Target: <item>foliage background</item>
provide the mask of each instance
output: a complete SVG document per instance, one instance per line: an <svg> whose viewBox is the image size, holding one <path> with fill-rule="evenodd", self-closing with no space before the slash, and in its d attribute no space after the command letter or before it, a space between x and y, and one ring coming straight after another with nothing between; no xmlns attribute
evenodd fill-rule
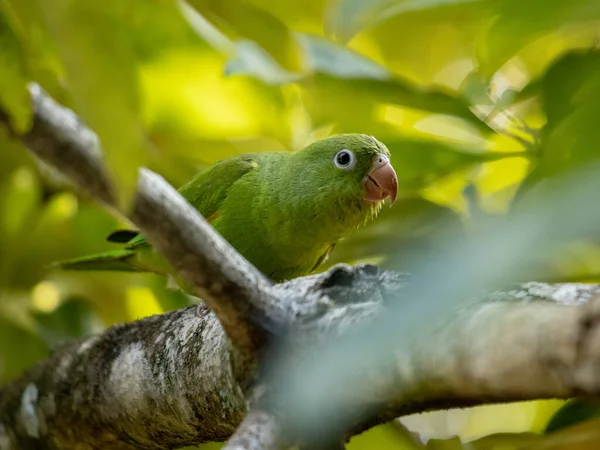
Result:
<svg viewBox="0 0 600 450"><path fill-rule="evenodd" d="M395 208L385 211L379 220L338 246L330 262L374 261L385 266L390 256L400 257L401 269L410 270L412 254L436 251L432 239L441 235L466 236L489 216L505 216L529 198L543 181L598 156L600 135L597 124L600 110L600 0L308 0L293 2L282 0L109 0L0 0L0 103L12 112L14 123L24 131L30 124L26 82L35 80L60 102L76 111L101 137L108 164L128 201L139 165L149 166L177 186L208 165L233 154L260 151L293 151L316 139L338 132L371 133L388 145L401 183L401 196ZM2 130L0 134L0 380L10 380L65 340L98 331L113 324L180 307L189 300L166 287L163 279L150 275L56 272L48 268L53 261L113 248L103 238L116 227L126 225L89 200L72 191L57 174L35 160ZM512 448L526 448L529 432L540 433L562 402L544 401L437 413L408 418L403 422L426 437L447 438L457 434L465 442L495 433L517 433L475 441L479 448L494 448L492 438ZM600 248L596 239L571 242L545 262L546 281L600 281ZM354 439L348 448L421 448L399 426L386 425ZM461 448L460 440L429 441L428 448ZM569 439L556 439L550 448L575 448ZM586 432L570 429L572 437Z"/></svg>

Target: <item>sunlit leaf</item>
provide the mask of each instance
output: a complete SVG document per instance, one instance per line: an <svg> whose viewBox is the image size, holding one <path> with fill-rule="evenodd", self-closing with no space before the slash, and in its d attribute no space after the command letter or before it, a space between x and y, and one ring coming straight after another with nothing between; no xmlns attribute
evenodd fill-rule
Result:
<svg viewBox="0 0 600 450"><path fill-rule="evenodd" d="M426 449L430 450L461 450L464 448L459 437L455 437L450 439L430 439L427 443Z"/></svg>
<svg viewBox="0 0 600 450"><path fill-rule="evenodd" d="M476 68L473 58L475 44L486 29L491 15L490 1L476 1L464 3L452 3L434 8L410 11L390 17L358 35L349 43L350 47L367 54L371 54L391 71L408 79L412 82L421 85L439 84L457 90L465 77Z"/></svg>
<svg viewBox="0 0 600 450"><path fill-rule="evenodd" d="M482 72L490 75L528 43L541 36L546 32L554 27L600 19L600 3L587 0L575 0L571 1L557 0L533 0L526 2L519 0L504 0L496 2L498 16L488 31L484 40L479 48L479 59Z"/></svg>
<svg viewBox="0 0 600 450"><path fill-rule="evenodd" d="M292 71L298 71L302 69L302 54L301 49L286 25L267 11L247 1L215 0L188 0L189 4L193 6L198 12L216 25L219 29L232 38L244 38L254 41L270 55L285 69Z"/></svg>
<svg viewBox="0 0 600 450"><path fill-rule="evenodd" d="M246 40L241 40L235 43L236 50L234 58L230 60L224 68L224 74L230 76L230 75L241 74L252 76L268 84L278 85L298 80L301 76L300 74L287 71L280 66L267 52L254 41Z"/></svg>
<svg viewBox="0 0 600 450"><path fill-rule="evenodd" d="M540 436L536 434L524 432L525 433L502 433L492 434L476 440L469 442L464 446L470 450L502 450L525 449L536 448L536 444L541 441Z"/></svg>
<svg viewBox="0 0 600 450"><path fill-rule="evenodd" d="M414 189L422 187L440 177L473 165L504 158L510 156L502 153L488 152L482 149L468 152L465 148L438 140L400 138L385 139L386 144L392 153L392 163L399 168L398 173L400 185L405 189Z"/></svg>
<svg viewBox="0 0 600 450"><path fill-rule="evenodd" d="M600 137L597 131L597 118L600 114L600 52L591 50L569 53L552 65L540 82L541 99L547 118L547 123L542 131L542 137L539 162L524 181L516 198L517 203L536 185L554 174L562 172L600 157Z"/></svg>
<svg viewBox="0 0 600 450"><path fill-rule="evenodd" d="M31 220L31 215L39 206L41 194L40 189L39 182L32 171L25 167L21 167L13 172L11 176L1 188L3 197L0 203L0 228L4 237L9 239L14 238L19 231L25 226L27 221Z"/></svg>
<svg viewBox="0 0 600 450"><path fill-rule="evenodd" d="M374 26L392 17L409 12L428 10L450 5L482 1L486 0L374 0L343 0L338 2L334 11L330 14L327 26L328 31L343 41L348 41L356 34L366 28Z"/></svg>
<svg viewBox="0 0 600 450"><path fill-rule="evenodd" d="M363 433L352 438L346 446L346 450L369 450L373 449L384 450L418 450L426 448L410 436L407 436L404 429L395 422L391 422L386 424L375 427Z"/></svg>
<svg viewBox="0 0 600 450"><path fill-rule="evenodd" d="M141 318L158 314L164 312L153 292L149 288L139 287L132 287L127 290L126 295L126 305L131 320L137 320Z"/></svg>
<svg viewBox="0 0 600 450"><path fill-rule="evenodd" d="M5 15L2 14L0 9L0 106L5 107L11 117L11 121L16 130L20 132L24 132L29 128L31 120L31 104L27 86L28 78L26 72L25 63L23 58L21 45L9 24Z"/></svg>
<svg viewBox="0 0 600 450"><path fill-rule="evenodd" d="M93 0L59 0L52 2L41 2L44 14L66 69L70 88L78 112L100 137L109 167L115 175L124 201L128 202L134 191L139 166L144 164L146 157L139 113L140 103L136 60L127 34L126 19L136 14L131 5L127 6L117 1L99 3Z"/></svg>
<svg viewBox="0 0 600 450"><path fill-rule="evenodd" d="M548 423L545 429L545 433L549 433L572 426L585 421L588 420L600 418L600 403L587 400L576 399L566 403L564 406L557 411Z"/></svg>
<svg viewBox="0 0 600 450"><path fill-rule="evenodd" d="M325 100L319 105L319 98L335 97L338 101L346 104L344 107L347 112L359 113L360 102L373 106L377 104L391 104L436 113L456 116L464 119L471 123L483 132L490 132L489 127L476 116L462 100L448 93L434 89L423 89L409 83L404 80L393 78L386 80L367 78L346 78L342 79L324 74L318 74L303 84L314 93L316 102L314 106L315 110L320 106L324 108L331 107Z"/></svg>

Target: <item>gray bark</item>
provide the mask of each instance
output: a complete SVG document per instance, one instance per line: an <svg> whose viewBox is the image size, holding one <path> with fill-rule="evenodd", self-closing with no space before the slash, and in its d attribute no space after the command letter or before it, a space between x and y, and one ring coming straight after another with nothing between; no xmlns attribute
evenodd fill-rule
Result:
<svg viewBox="0 0 600 450"><path fill-rule="evenodd" d="M0 448L62 448L100 449L173 448L207 441L228 439L246 416L252 398L244 392L248 390L235 379L231 363L230 344L217 317L205 307L197 314L192 307L109 328L106 332L67 345L0 390ZM355 423L349 435L402 415L435 409L540 398L597 395L600 385L600 330L597 319L599 303L587 301L600 290L596 285L549 285L532 282L515 291L490 294L479 303L457 311L453 320L442 323L421 341L410 346L414 351L391 355L388 370L372 372L366 366L364 389L347 393L347 407L378 412L364 421ZM400 293L405 285L403 276L385 272L375 275L361 267L353 268L352 284L331 282L337 271L349 269L336 267L324 274L297 279L274 288L283 308L295 321L288 340L299 355L319 342L351 331L354 326L371 320L386 309L386 299ZM228 448L277 448L284 440L278 433L277 413L254 411L247 418ZM356 292L371 292L369 296L348 304Z"/></svg>

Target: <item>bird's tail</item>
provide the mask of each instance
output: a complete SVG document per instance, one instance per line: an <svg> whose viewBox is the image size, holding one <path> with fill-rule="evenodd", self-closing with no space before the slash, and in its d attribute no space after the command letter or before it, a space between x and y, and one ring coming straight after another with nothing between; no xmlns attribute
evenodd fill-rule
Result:
<svg viewBox="0 0 600 450"><path fill-rule="evenodd" d="M90 255L59 262L54 265L59 268L65 270L109 271L123 271L136 272L141 271L126 261L135 254L134 250L124 250L116 250L98 254Z"/></svg>

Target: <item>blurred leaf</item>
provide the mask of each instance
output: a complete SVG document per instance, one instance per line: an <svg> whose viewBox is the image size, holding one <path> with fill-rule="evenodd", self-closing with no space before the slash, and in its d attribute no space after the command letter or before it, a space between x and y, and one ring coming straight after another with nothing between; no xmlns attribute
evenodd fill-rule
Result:
<svg viewBox="0 0 600 450"><path fill-rule="evenodd" d="M236 50L234 58L228 61L224 68L224 75L229 76L239 74L248 75L256 78L270 85L278 85L294 81L299 79L301 75L291 72L285 70L260 46L256 42L248 40L241 40L236 42L235 46Z"/></svg>
<svg viewBox="0 0 600 450"><path fill-rule="evenodd" d="M142 0L128 0L131 6L124 11L124 19L127 25L125 33L132 46L132 50L139 59L143 61L153 60L163 55L174 48L183 47L189 47L195 50L208 50L209 46L196 33L183 16L175 1L159 1L149 2Z"/></svg>
<svg viewBox="0 0 600 450"><path fill-rule="evenodd" d="M158 314L164 312L151 289L144 287L131 287L127 289L125 302L129 315L130 320L137 320L141 318Z"/></svg>
<svg viewBox="0 0 600 450"><path fill-rule="evenodd" d="M497 108L506 108L517 103L521 102L540 95L542 87L542 79L535 79L526 84L521 90L517 91L510 89L505 90L497 102Z"/></svg>
<svg viewBox="0 0 600 450"><path fill-rule="evenodd" d="M178 289L174 289L167 286L167 281L162 277L154 277L149 283L159 305L162 310L167 311L175 310L189 306L193 304L197 304L200 300L197 298L189 295Z"/></svg>
<svg viewBox="0 0 600 450"><path fill-rule="evenodd" d="M24 37L28 34L29 30L37 17L36 0L0 0L0 11L3 11L8 21L17 35Z"/></svg>
<svg viewBox="0 0 600 450"><path fill-rule="evenodd" d="M81 299L75 298L71 298L63 303L54 311L47 313L37 313L35 317L37 321L39 334L50 347L55 347L73 339L79 338L85 335L90 334L99 330L99 325L98 318L93 309L89 304Z"/></svg>
<svg viewBox="0 0 600 450"><path fill-rule="evenodd" d="M370 78L336 78L330 75L322 74L317 74L302 84L308 90L311 96L309 109L318 118L327 114L329 108L333 109L334 114L330 114L332 121L335 116L341 117L336 112L345 109L346 115L355 114L358 120L366 111L361 110L362 105L372 107L378 104L392 104L415 109L442 114L452 115L464 119L483 132L490 133L490 128L476 116L462 100L450 94L434 89L423 89L397 78L382 80Z"/></svg>
<svg viewBox="0 0 600 450"><path fill-rule="evenodd" d="M41 337L37 335L30 330L27 330L12 321L4 314L6 311L0 310L0 380L4 381L12 379L39 360L47 355L48 347Z"/></svg>
<svg viewBox="0 0 600 450"><path fill-rule="evenodd" d="M392 162L394 166L399 168L398 177L401 187L412 189L419 188L441 177L456 171L478 164L513 157L514 153L493 152L472 148L470 152L465 144L461 146L440 140L395 137L384 140L386 144L392 153Z"/></svg>
<svg viewBox="0 0 600 450"><path fill-rule="evenodd" d="M346 446L346 450L365 450L378 449L382 450L386 449L393 450L417 450L425 448L409 436L406 436L403 429L399 429L394 421L386 424L375 427L359 435L353 437Z"/></svg>
<svg viewBox="0 0 600 450"><path fill-rule="evenodd" d="M28 307L28 294L21 291L11 293L3 292L3 286L0 285L0 382L11 380L41 359L47 356L50 347L37 332L36 325Z"/></svg>
<svg viewBox="0 0 600 450"><path fill-rule="evenodd" d="M531 193L534 186L555 174L560 173L596 159L600 157L600 136L598 132L597 118L600 117L600 52L595 50L588 50L569 53L558 60L550 67L541 81L541 99L548 120L542 131L541 140L540 158L538 163L524 181L515 197L515 202L520 202L524 195Z"/></svg>
<svg viewBox="0 0 600 450"><path fill-rule="evenodd" d="M285 70L298 71L302 69L302 50L284 23L268 12L245 0L236 1L226 0L187 0L191 5L202 15L213 22L226 34L233 38L244 38L254 41L278 62Z"/></svg>
<svg viewBox="0 0 600 450"><path fill-rule="evenodd" d="M324 38L303 34L298 34L298 38L304 47L306 52L308 64L313 72L322 73L341 78L368 78L384 80L391 77L390 72L383 66L365 56L346 48L340 46Z"/></svg>
<svg viewBox="0 0 600 450"><path fill-rule="evenodd" d="M590 450L597 449L600 445L600 419L592 419L585 422L547 434L542 438L540 438L540 442L527 447L528 450Z"/></svg>
<svg viewBox="0 0 600 450"><path fill-rule="evenodd" d="M13 238L25 224L30 213L37 208L40 200L40 187L38 181L32 172L27 168L23 167L14 171L11 176L2 187L3 200L0 206L2 220L0 222L3 236Z"/></svg>
<svg viewBox="0 0 600 450"><path fill-rule="evenodd" d="M450 439L430 439L427 443L426 449L430 450L459 450L463 449L461 441L459 437L455 437Z"/></svg>
<svg viewBox="0 0 600 450"><path fill-rule="evenodd" d="M474 48L477 41L485 30L492 12L490 0L461 3L450 3L433 8L409 11L390 17L356 37L351 43L351 47L373 55L394 73L410 79L414 83L420 85L439 84L457 90L464 79L476 66L473 60Z"/></svg>
<svg viewBox="0 0 600 450"><path fill-rule="evenodd" d="M327 13L330 6L329 0L304 0L300 2L290 2L278 0L248 0L254 4L269 12L288 25L290 29L297 31L320 35L323 35L323 20Z"/></svg>
<svg viewBox="0 0 600 450"><path fill-rule="evenodd" d="M312 112L317 116L324 113L325 107L338 108L340 102L364 102L371 105L376 103L400 105L411 108L443 114L453 115L465 119L482 131L489 132L490 128L470 110L468 103L464 99L438 88L426 88L394 76L383 66L357 53L334 44L322 38L299 34L298 38L306 52L308 64L314 75L301 81L301 85L312 91L316 91L314 95L317 101ZM297 81L298 77L283 71L271 62L251 43L243 42L237 46L238 56L227 64L227 74L247 74L258 78L268 83L281 83ZM349 108L345 105L340 108L355 115L361 112L359 107ZM333 98L328 102L327 97Z"/></svg>
<svg viewBox="0 0 600 450"><path fill-rule="evenodd" d="M21 54L22 50L17 37L9 25L5 15L0 13L0 105L6 108L11 117L12 124L18 132L24 132L30 127L32 114L30 98L27 88L27 76L24 62Z"/></svg>
<svg viewBox="0 0 600 450"><path fill-rule="evenodd" d="M527 44L555 27L600 19L600 2L585 0L566 1L562 0L533 0L526 2L519 0L502 0L495 2L498 8L496 19L488 31L484 40L479 48L479 57L480 67L483 73L491 75L516 53Z"/></svg>
<svg viewBox="0 0 600 450"><path fill-rule="evenodd" d="M100 3L93 0L57 0L53 2L41 2L43 12L66 69L70 88L78 111L100 138L108 165L115 175L124 202L128 203L135 190L138 168L146 160L139 112L140 104L136 59L127 36L126 17L143 3L137 2L124 4L116 0Z"/></svg>
<svg viewBox="0 0 600 450"><path fill-rule="evenodd" d="M464 447L470 450L505 450L537 448L536 445L540 440L540 436L533 433L495 433L476 440L468 442Z"/></svg>
<svg viewBox="0 0 600 450"><path fill-rule="evenodd" d="M582 422L592 419L600 418L600 403L589 400L575 399L568 402L555 413L548 423L544 431L546 434L575 425Z"/></svg>
<svg viewBox="0 0 600 450"><path fill-rule="evenodd" d="M0 228L1 232L0 243L2 250L0 254L0 298L3 289L18 286L18 277L14 275L16 271L16 266L22 254L31 243L31 235L36 227L41 197L40 187L33 173L28 168L22 167L14 171L12 175L0 189L3 197L0 203Z"/></svg>
<svg viewBox="0 0 600 450"><path fill-rule="evenodd" d="M411 271L411 261L416 260L416 255L422 255L426 253L434 254L437 250L435 246L435 238L441 235L455 235L458 239L462 232L462 222L458 214L447 208L421 198L407 198L398 200L393 208L384 208L378 219L339 242L327 263L328 266L341 262L353 262L378 258L382 267L388 267L387 258L394 257L394 268L405 271Z"/></svg>
<svg viewBox="0 0 600 450"><path fill-rule="evenodd" d="M58 101L70 106L65 97L65 90L60 78L64 75L62 65L45 25L40 9L37 5L37 0L0 0L0 7L3 6L10 25L19 39L21 46L21 58L27 70L28 79L41 85Z"/></svg>
<svg viewBox="0 0 600 450"><path fill-rule="evenodd" d="M372 27L390 18L404 13L438 8L442 6L452 5L475 2L485 0L341 0L337 4L334 10L330 15L330 19L326 25L327 30L343 42L347 42L355 35L366 28Z"/></svg>
<svg viewBox="0 0 600 450"><path fill-rule="evenodd" d="M323 38L299 33L295 35L302 46L306 56L306 72L313 73L323 73L342 78L364 77L378 79L386 79L390 77L390 73L382 66L362 55L339 46ZM301 80L301 75L284 70L258 46L250 41L238 41L236 45L236 56L227 65L225 70L228 75L237 74L248 74L268 83L275 84L281 84Z"/></svg>

